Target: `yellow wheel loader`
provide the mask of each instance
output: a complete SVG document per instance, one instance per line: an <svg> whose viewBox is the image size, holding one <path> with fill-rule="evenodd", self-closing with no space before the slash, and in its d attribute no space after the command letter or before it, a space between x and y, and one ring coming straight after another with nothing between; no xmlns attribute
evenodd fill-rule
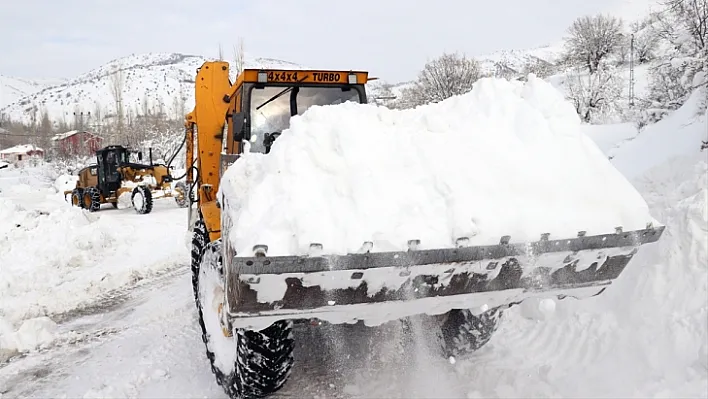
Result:
<svg viewBox="0 0 708 399"><path fill-rule="evenodd" d="M317 243L312 243L313 253L306 256L268 256L266 243L254 247L252 253L235 253L228 240L230 222L223 211L229 198L217 198L222 173L241 156L248 141L251 151L267 154L280 133L288 127L291 116L303 113L308 107L352 101L367 103L365 85L370 79L367 72L306 70L244 70L232 84L229 79L229 65L225 62L206 62L196 71L195 106L185 119L189 226L192 232L191 266L194 295L206 351L218 384L233 398L262 397L277 391L285 384L293 365L293 323L331 319L333 314L343 315L341 322L359 321L375 313L399 309L405 302L407 311L402 318L419 314L432 320L440 338L441 356L464 356L485 344L496 330L502 311L528 298L586 298L601 293L618 277L641 246L659 240L664 228L650 226L637 232L619 229L591 237L580 230L575 237L550 238L546 233L535 242L512 242L509 236L501 237L497 245L473 246L462 236L449 248L418 250L419 241L411 237L408 252L372 252L371 243L363 243L361 252L343 256L327 254ZM259 302L258 292L266 284L282 288L284 293L278 301ZM265 130L253 116L267 108L273 119L280 121L279 131ZM436 316L426 316L423 309L433 300L448 311ZM380 282L393 276L404 281L398 289L388 289ZM325 287L311 282L334 280L346 282Z"/></svg>
<svg viewBox="0 0 708 399"><path fill-rule="evenodd" d="M65 198L70 198L72 205L94 212L100 209L101 204L110 203L117 209L119 196L125 193L131 193L131 201L134 208L139 214L146 214L151 212L153 205L153 200L165 197L174 197L178 207L187 207L188 203L185 196L187 192L186 186L183 182L179 182L172 188L173 177L170 173L170 167L166 165L157 165L152 163L152 152L150 148L150 164L143 164L130 162L129 157L130 152L126 147L112 144L96 151L97 163L88 166L78 171L78 178L75 188L64 192ZM138 160L142 162L142 152L138 152ZM162 192L155 196L156 191Z"/></svg>

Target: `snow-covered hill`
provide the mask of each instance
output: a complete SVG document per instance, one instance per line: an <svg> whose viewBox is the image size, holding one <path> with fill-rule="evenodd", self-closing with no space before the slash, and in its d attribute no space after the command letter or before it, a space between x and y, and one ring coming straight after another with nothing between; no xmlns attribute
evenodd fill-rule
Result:
<svg viewBox="0 0 708 399"><path fill-rule="evenodd" d="M75 112L83 112L85 123L94 124L116 112L116 102L112 90L117 71L123 71L123 104L125 113L142 114L147 100L147 108L157 110L158 104L162 104L164 112L175 115L193 107L193 86L196 69L205 61L214 58L174 53L149 53L133 55L117 59L68 81L51 80L43 81L12 78L0 76L0 114L11 120L27 123L33 118L33 112L38 119L46 109L50 119L56 123L63 122L72 123ZM524 50L505 50L477 57L485 73L493 74L501 64L520 71L525 63L539 58L552 63L556 60L561 49L560 44ZM250 56L246 53L245 68L261 67L301 69L305 66L282 60ZM390 84L390 92L382 87L390 82L374 81L368 87L371 98L394 95L399 96L402 89L411 82L399 82Z"/></svg>
<svg viewBox="0 0 708 399"><path fill-rule="evenodd" d="M163 111L171 115L175 115L193 107L193 86L196 69L209 59L201 56L172 53L149 53L128 56L114 60L100 67L60 84L31 93L0 109L0 112L10 119L27 123L35 110L39 116L45 109L52 121L72 123L75 112L83 112L85 121L89 124L97 123L116 112L116 102L113 92L115 79L122 75L122 101L125 113L142 113L146 103L148 108L157 111L160 104ZM246 53L245 68L269 67L274 68L302 68L302 66L285 61L268 58L249 57Z"/></svg>
<svg viewBox="0 0 708 399"><path fill-rule="evenodd" d="M60 79L25 79L0 75L0 108L2 108L13 103L26 96L32 94L52 85L60 84L64 81Z"/></svg>
<svg viewBox="0 0 708 399"><path fill-rule="evenodd" d="M505 67L513 69L514 71L521 72L526 64L540 60L550 63L554 63L558 61L563 50L563 43L559 42L554 44L528 49L502 50L490 54L474 57L480 62L483 73L493 75Z"/></svg>
<svg viewBox="0 0 708 399"><path fill-rule="evenodd" d="M525 65L535 62L545 62L552 64L558 61L563 50L563 46L562 42L552 44L528 49L522 49L502 50L488 54L471 57L479 62L483 74L489 76L519 76L523 71ZM394 105L393 98L400 98L404 89L411 86L413 82L409 81L396 83L378 80L372 82L367 85L367 89L370 99L382 98L375 102L386 105Z"/></svg>

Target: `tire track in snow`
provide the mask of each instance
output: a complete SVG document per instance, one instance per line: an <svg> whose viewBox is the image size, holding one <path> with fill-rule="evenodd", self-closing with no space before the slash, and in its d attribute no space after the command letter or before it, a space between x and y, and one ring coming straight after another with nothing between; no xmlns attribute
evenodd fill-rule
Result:
<svg viewBox="0 0 708 399"><path fill-rule="evenodd" d="M132 309L125 318L117 319L109 314L106 320L120 329L108 339L99 344L53 352L54 359L61 359L60 365L48 376L38 379L25 380L15 385L22 391L11 391L11 397L25 397L29 395L36 397L81 397L86 396L97 397L223 397L211 373L204 351L194 305L189 275L185 271L166 280L164 286L158 289L152 286L141 295L133 295L131 301L125 304ZM122 307L111 314L118 314L124 311ZM87 352L90 356L83 358L81 351ZM27 363L37 361L28 358ZM91 320L97 316L88 316Z"/></svg>
<svg viewBox="0 0 708 399"><path fill-rule="evenodd" d="M2 388L0 392L4 395L12 393L22 397L26 396L25 392L32 392L37 387L25 388L19 392L12 392L17 386L27 385L28 378L40 383L44 380L55 380L61 378L62 365L67 358L82 357L81 353L88 354L89 348L97 346L109 341L115 336L128 330L148 330L150 314L158 315L157 319L169 317L159 312L165 308L152 308L131 320L131 316L143 304L154 301L150 294L156 291L161 291L189 272L189 268L183 264L163 270L152 277L143 279L130 286L126 286L107 292L88 305L77 310L64 313L60 316L55 341L37 351L17 354L0 363L0 376L15 370L14 363L26 362L24 370L14 373L15 377L4 380L0 378ZM31 366L38 359L44 359L38 366ZM185 295L191 298L191 291ZM22 365L18 365L17 369L22 369Z"/></svg>
<svg viewBox="0 0 708 399"><path fill-rule="evenodd" d="M603 337L604 324L614 322L609 317L607 322L597 323L597 319L592 319L584 317L572 317L568 320L561 321L552 319L538 322L521 319L516 315L512 315L517 317L506 319L507 325L502 324L493 342L494 346L501 346L507 351L515 353L521 363L541 363L552 364L556 367L575 366L581 366L594 362L605 354L608 349L596 337ZM508 360L495 357L491 363L507 364Z"/></svg>
<svg viewBox="0 0 708 399"><path fill-rule="evenodd" d="M171 279L186 274L190 270L188 265L180 262L173 262L175 263L171 266L145 276L137 275L135 281L131 284L123 286L119 288L108 291L96 297L89 302L83 304L69 311L65 312L46 315L58 323L65 323L83 317L98 314L108 313L129 301L135 296L141 293L141 289L147 288L154 289L163 287L171 282Z"/></svg>
<svg viewBox="0 0 708 399"><path fill-rule="evenodd" d="M546 320L529 320L522 317L520 309L512 308L506 316L497 332L488 345L468 359L459 362L458 375L463 376L469 380L478 382L469 394L470 397L538 397L578 395L582 392L563 390L562 387L574 385L583 379L577 376L585 374L587 370L593 370L608 359L608 354L622 343L616 333L617 320L611 315L588 314L570 315L566 318L550 318Z"/></svg>

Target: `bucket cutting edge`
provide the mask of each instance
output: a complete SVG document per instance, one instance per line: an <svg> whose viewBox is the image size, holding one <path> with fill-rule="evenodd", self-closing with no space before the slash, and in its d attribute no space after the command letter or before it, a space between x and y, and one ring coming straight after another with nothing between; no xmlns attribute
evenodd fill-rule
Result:
<svg viewBox="0 0 708 399"><path fill-rule="evenodd" d="M547 235L534 242L509 244L507 235L497 245L386 252L370 252L341 255L306 256L266 256L263 251L256 257L237 257L225 249L226 278L232 282L226 292L229 319L234 323L258 323L252 317L266 320L297 319L329 314L351 310L355 320L362 319L375 306L435 298L437 309L466 307L480 301L487 303L492 296L501 305L515 303L529 297L549 296L560 297L585 297L597 294L619 276L642 245L656 242L664 232L665 226L648 228L623 233L620 228L613 234L587 236L582 232L570 239L549 240Z"/></svg>

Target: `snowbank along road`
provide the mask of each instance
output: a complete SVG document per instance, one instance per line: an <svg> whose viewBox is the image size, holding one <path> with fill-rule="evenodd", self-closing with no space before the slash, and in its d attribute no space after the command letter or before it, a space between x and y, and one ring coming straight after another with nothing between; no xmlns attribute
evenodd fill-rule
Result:
<svg viewBox="0 0 708 399"><path fill-rule="evenodd" d="M506 312L501 326L488 345L467 359L450 362L430 354L431 337L414 323L409 331L395 321L376 328L349 325L297 329L296 367L290 380L274 397L702 397L708 396L708 168L706 153L699 150L708 119L687 117L703 93L697 92L683 108L637 135L618 128L603 130L601 147L647 201L651 215L668 228L660 243L643 248L623 275L603 295L583 301L529 301ZM189 256L185 242L186 212L167 200L157 203L152 215L136 215L132 209L109 209L92 215L69 207L54 188L64 184L45 167L24 171L0 169L0 362L0 393L3 399L19 397L225 397L208 368L195 311L187 263ZM593 139L593 127L583 127L587 135Z"/></svg>
<svg viewBox="0 0 708 399"><path fill-rule="evenodd" d="M106 204L100 212L90 213L71 206L65 201L62 193L66 187L73 187L73 176L56 176L49 164L40 167L21 169L4 169L0 175L0 266L0 359L15 351L31 350L51 338L46 329L54 328L52 321L57 322L85 313L95 312L116 304L124 297L128 289L142 280L163 274L184 265L189 252L185 245L186 215L169 199L155 201L155 215L138 215L129 204L122 202L116 210ZM12 329L12 325L19 327L17 335Z"/></svg>

